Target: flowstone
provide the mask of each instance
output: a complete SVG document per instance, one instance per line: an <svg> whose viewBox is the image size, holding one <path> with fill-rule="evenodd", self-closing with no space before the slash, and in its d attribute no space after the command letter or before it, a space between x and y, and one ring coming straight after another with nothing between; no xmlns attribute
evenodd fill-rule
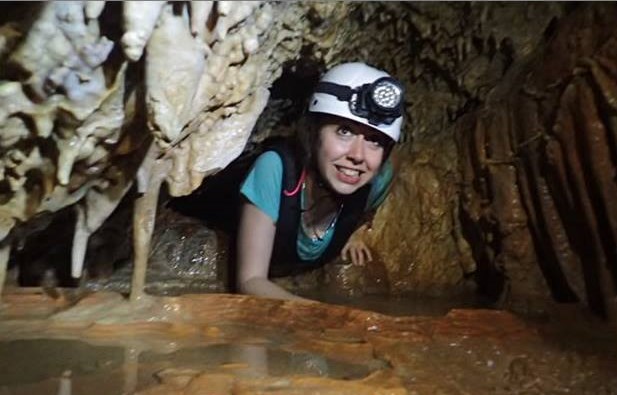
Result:
<svg viewBox="0 0 617 395"><path fill-rule="evenodd" d="M444 316L390 316L373 312L314 302L290 302L235 295L186 295L179 297L154 297L135 305L116 294L98 293L84 297L71 307L68 294L56 299L40 293L25 294L8 294L0 323L0 345L13 341L76 339L100 347L121 347L125 354L106 371L105 364L85 375L78 368L33 384L20 383L16 377L12 384L0 383L0 387L15 393L28 390L34 393L60 385L84 389L93 395L109 389L109 378L114 377L125 393L150 394L191 394L207 391L219 394L255 393L332 394L516 394L526 390L535 393L611 393L617 390L617 380L613 374L617 345L608 328L597 327L592 334L572 324L573 310L566 311L569 326L559 322L530 322L505 311L489 310L453 310ZM191 349L203 350L195 354L189 353Z"/></svg>

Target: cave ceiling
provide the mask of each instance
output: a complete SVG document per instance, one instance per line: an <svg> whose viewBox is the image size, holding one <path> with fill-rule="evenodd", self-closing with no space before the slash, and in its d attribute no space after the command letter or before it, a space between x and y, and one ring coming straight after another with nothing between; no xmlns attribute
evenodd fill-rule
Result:
<svg viewBox="0 0 617 395"><path fill-rule="evenodd" d="M615 158L616 35L609 18L617 13L614 5L537 2L145 2L63 1L35 3L7 2L0 4L0 264L3 274L12 251L21 249L27 236L48 226L55 213L73 210L71 256L73 277L81 276L89 240L133 189L135 257L137 272L145 271L161 185L171 197L190 195L209 176L224 168L247 148L271 135L292 133L312 81L328 67L342 61L360 60L388 70L406 85L406 122L403 141L396 149L400 178L365 239L378 251L390 292L441 291L466 287L470 276L489 294L503 295L506 288L514 295L584 301L605 312L615 296ZM143 287L143 274L136 274L132 286ZM574 236L580 228L588 235L584 240Z"/></svg>

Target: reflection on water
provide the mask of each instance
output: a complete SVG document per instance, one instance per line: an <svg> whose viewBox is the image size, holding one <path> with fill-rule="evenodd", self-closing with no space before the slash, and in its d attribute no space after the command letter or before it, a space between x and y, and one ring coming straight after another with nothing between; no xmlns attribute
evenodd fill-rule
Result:
<svg viewBox="0 0 617 395"><path fill-rule="evenodd" d="M488 308L489 304L485 301L475 294L463 294L447 297L434 297L423 295L415 295L411 294L397 295L372 294L358 295L347 295L335 292L328 289L317 289L313 290L300 292L301 295L310 299L316 300L327 303L347 306L394 316L442 316L446 314L451 310L455 308Z"/></svg>
<svg viewBox="0 0 617 395"><path fill-rule="evenodd" d="M35 339L33 340L17 340L6 342L0 342L0 385L6 386L22 383L30 383L44 380L53 377L60 378L66 370L78 375L100 372L109 371L119 367L123 360L123 349L116 347L94 346L80 341L66 340Z"/></svg>
<svg viewBox="0 0 617 395"><path fill-rule="evenodd" d="M351 378L356 379L366 376L369 372L368 367L336 361L314 353L286 351L270 345L242 344L222 344L204 347L186 348L167 355L148 352L141 355L140 362L156 366L160 369L171 368L179 366L202 371L214 371L218 369L233 370L237 375L253 377L297 375L322 376L337 378Z"/></svg>
<svg viewBox="0 0 617 395"><path fill-rule="evenodd" d="M85 393L90 395L129 394L156 383L156 374L167 369L188 369L196 372L205 371L212 373L231 373L239 377L257 377L298 375L327 377L342 379L357 379L367 376L370 372L369 367L334 360L315 353L289 351L284 349L286 345L268 342L261 344L244 344L236 339L243 331L246 339L253 335L245 332L248 328L232 328L237 342L184 348L171 352L141 351L135 347L94 346L77 340L61 340L39 339L0 342L0 394L47 394L70 395Z"/></svg>
<svg viewBox="0 0 617 395"><path fill-rule="evenodd" d="M388 389L381 393L454 394L617 394L617 377L613 374L617 361L617 339L613 328L589 320L571 309L530 320L497 310L457 310L443 316L451 308L474 306L475 300L462 298L449 302L438 299L371 296L345 297L324 293L320 297L327 302L346 304L393 315L421 314L425 317L393 317L318 303L291 303L233 295L187 296L180 299L152 299L140 316L140 310L132 310L134 320L90 321L91 315L81 315L82 321L58 314L54 320L35 320L28 314L21 318L14 314L42 299L33 297L20 306L10 297L7 319L0 319L0 395L50 394L55 395L164 394L169 383L188 389L181 394L203 393L216 380L227 389L218 393L266 393L276 386L280 393L315 394L318 388L329 394L374 395L377 388ZM94 306L95 311L117 299L99 294L85 300L81 307ZM168 317L154 322L140 319L158 311L156 317ZM174 305L182 314L170 315L168 309ZM397 387L400 392L386 392Z"/></svg>

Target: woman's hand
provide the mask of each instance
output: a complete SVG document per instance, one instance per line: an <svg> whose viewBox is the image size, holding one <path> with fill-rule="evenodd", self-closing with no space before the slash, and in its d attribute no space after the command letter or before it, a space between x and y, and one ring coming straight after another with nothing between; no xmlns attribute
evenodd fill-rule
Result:
<svg viewBox="0 0 617 395"><path fill-rule="evenodd" d="M341 257L344 261L348 261L350 258L352 264L358 266L364 266L368 262L372 262L372 255L370 250L366 244L362 240L360 236L353 234L343 248L341 252Z"/></svg>

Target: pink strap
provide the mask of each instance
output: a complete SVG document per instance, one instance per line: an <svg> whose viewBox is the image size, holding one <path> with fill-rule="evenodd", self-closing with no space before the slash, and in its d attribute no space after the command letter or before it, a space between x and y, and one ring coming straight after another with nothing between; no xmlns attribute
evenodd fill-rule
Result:
<svg viewBox="0 0 617 395"><path fill-rule="evenodd" d="M288 197L290 197L296 195L301 188L304 182L306 175L306 171L305 167L302 171L300 178L297 185L296 186L293 191L291 191L283 190L283 194Z"/></svg>

